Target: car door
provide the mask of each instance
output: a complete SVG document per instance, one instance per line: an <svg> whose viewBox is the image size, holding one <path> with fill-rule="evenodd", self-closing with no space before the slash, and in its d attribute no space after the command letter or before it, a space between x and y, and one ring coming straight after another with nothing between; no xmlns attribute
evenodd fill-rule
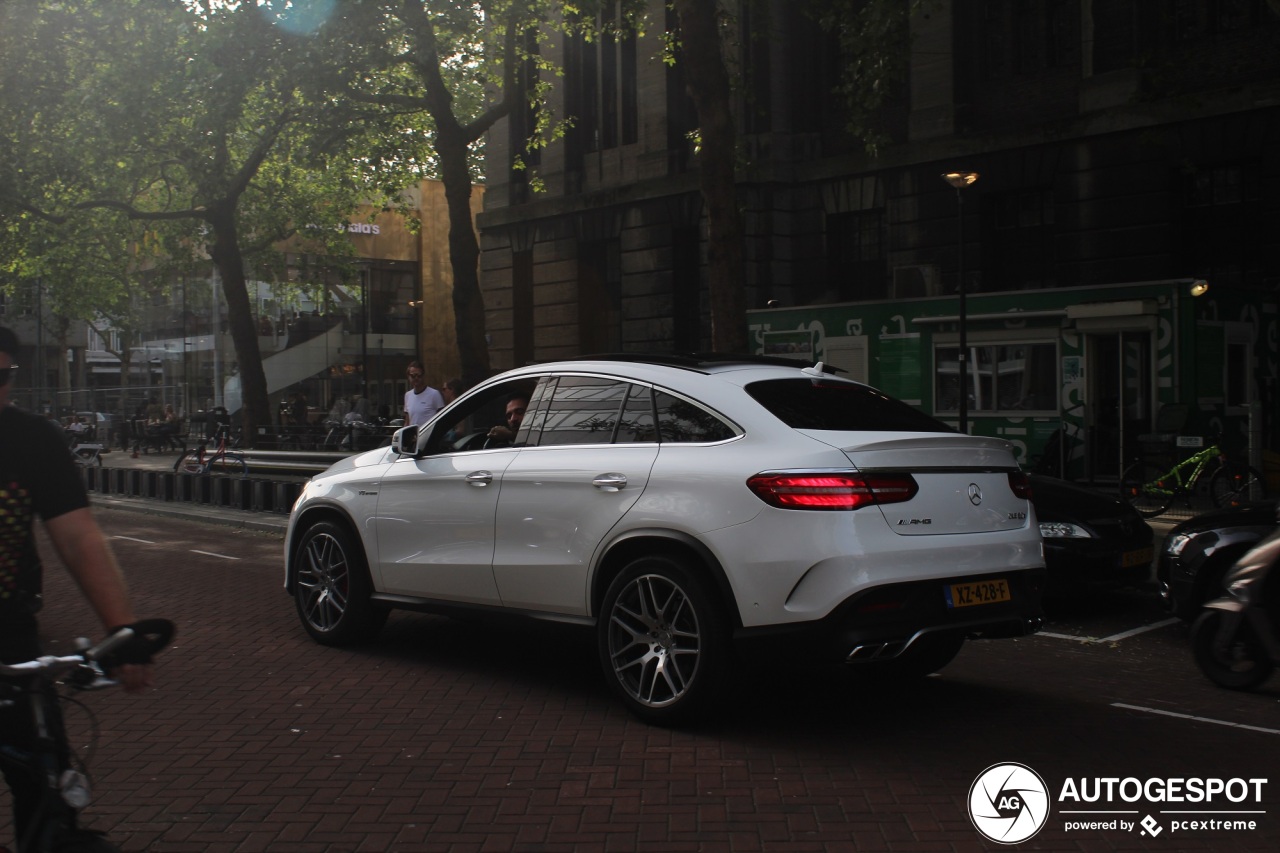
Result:
<svg viewBox="0 0 1280 853"><path fill-rule="evenodd" d="M658 452L651 389L621 380L596 376L559 376L552 388L540 388L530 411L527 444L506 469L499 498L493 571L505 607L574 615L588 613L587 581L596 549L643 492Z"/></svg>
<svg viewBox="0 0 1280 853"><path fill-rule="evenodd" d="M465 451L444 440L450 425L466 420L478 426L498 424L506 398L516 392L528 393L536 379L492 386L458 401L424 428L421 458L406 456L393 461L378 486L377 510L371 522L378 542L379 591L387 594L479 604L500 604L492 569L495 513L505 472L518 452L517 446L483 448L484 431L479 428Z"/></svg>
<svg viewBox="0 0 1280 853"><path fill-rule="evenodd" d="M380 592L478 604L498 604L499 598L491 567L494 542L494 518L503 475L517 451L512 448L446 454L422 459L402 458L392 463L379 486L377 513L373 521L378 541Z"/></svg>

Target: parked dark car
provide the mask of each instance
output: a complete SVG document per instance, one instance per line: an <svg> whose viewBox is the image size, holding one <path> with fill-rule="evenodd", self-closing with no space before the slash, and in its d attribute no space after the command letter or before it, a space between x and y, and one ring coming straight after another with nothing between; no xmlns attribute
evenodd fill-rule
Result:
<svg viewBox="0 0 1280 853"><path fill-rule="evenodd" d="M1165 607L1180 619L1191 621L1198 615L1204 602L1221 594L1224 574L1236 560L1275 529L1277 524L1277 504L1268 501L1252 503L1229 509L1212 511L1183 521L1172 529L1166 539L1157 564L1157 580Z"/></svg>
<svg viewBox="0 0 1280 853"><path fill-rule="evenodd" d="M1120 587L1141 584L1149 581L1154 554L1152 529L1142 517L1125 502L1104 493L1053 477L1031 474L1032 501L1042 533L1048 580L1046 599L1070 598L1091 588Z"/></svg>

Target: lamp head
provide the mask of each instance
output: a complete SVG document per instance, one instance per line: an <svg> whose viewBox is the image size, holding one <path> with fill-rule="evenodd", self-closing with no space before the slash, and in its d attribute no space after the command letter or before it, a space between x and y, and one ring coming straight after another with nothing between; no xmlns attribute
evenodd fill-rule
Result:
<svg viewBox="0 0 1280 853"><path fill-rule="evenodd" d="M1202 279L1197 279L1192 282L1189 289L1189 292L1192 297L1198 297L1203 295L1208 292L1209 288L1208 282Z"/></svg>
<svg viewBox="0 0 1280 853"><path fill-rule="evenodd" d="M979 177L979 173L966 171L947 172L941 176L949 185L958 190L965 188L975 183Z"/></svg>

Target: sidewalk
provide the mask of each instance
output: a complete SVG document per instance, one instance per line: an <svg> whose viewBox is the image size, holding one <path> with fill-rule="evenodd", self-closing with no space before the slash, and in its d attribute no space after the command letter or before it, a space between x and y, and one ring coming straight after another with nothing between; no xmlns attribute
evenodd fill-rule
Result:
<svg viewBox="0 0 1280 853"><path fill-rule="evenodd" d="M289 516L287 512L261 511L216 505L209 503L127 495L90 489L89 495L94 508L123 510L172 517L281 535L286 531ZM174 465L181 454L177 451L151 452L134 456L128 451L114 449L103 454L101 472L105 473L117 469L172 473ZM307 477L281 473L271 474L270 480L303 483Z"/></svg>

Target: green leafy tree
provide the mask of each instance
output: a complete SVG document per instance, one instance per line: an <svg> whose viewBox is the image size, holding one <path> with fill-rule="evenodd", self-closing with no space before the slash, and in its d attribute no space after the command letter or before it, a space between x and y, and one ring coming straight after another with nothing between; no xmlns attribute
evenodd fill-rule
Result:
<svg viewBox="0 0 1280 853"><path fill-rule="evenodd" d="M334 61L335 93L354 102L373 106L398 119L406 135L416 132L431 144L429 151L419 146L406 146L401 156L413 160L423 177L437 177L443 184L449 220L448 243L453 282L452 297L460 362L464 377L471 383L491 372L485 334L484 307L479 282L479 246L470 205L473 187L480 174L479 145L487 131L525 98L536 97L537 91L520 88L517 75L522 63L537 60L527 48L544 19L544 7L537 1L482 0L473 4L426 3L421 0L386 0L382 2L340 2L343 26L334 28L330 54Z"/></svg>
<svg viewBox="0 0 1280 853"><path fill-rule="evenodd" d="M314 86L319 40L282 25L276 7L288 9L288 3L172 2L168 0L32 0L20 13L4 8L4 86L0 93L0 115L6 119L10 156L0 164L0 207L5 217L26 216L63 224L91 210L109 210L163 233L169 250L208 256L219 275L241 376L245 435L256 436L256 425L270 422L266 383L245 270L262 267L271 247L301 224L318 226L307 235L335 256L351 250L336 228L358 204L376 194L370 171L352 167L358 137L367 132L363 115L319 94ZM50 73L50 82L28 93L12 80L29 64Z"/></svg>

